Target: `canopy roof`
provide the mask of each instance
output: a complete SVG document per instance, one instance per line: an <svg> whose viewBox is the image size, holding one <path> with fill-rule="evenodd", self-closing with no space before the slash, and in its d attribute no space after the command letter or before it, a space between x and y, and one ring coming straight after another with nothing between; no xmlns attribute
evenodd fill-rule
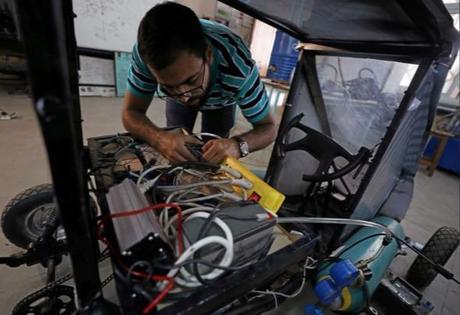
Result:
<svg viewBox="0 0 460 315"><path fill-rule="evenodd" d="M245 13L263 21L293 36L301 41L358 51L381 52L396 52L409 55L418 54L432 54L446 48L446 43L451 44L458 40L458 34L454 29L452 19L441 0L219 0ZM452 34L457 34L454 38Z"/></svg>

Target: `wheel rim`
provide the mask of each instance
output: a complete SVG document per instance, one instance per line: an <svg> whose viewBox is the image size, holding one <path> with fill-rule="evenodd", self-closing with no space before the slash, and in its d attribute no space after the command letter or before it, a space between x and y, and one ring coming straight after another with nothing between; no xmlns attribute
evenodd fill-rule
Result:
<svg viewBox="0 0 460 315"><path fill-rule="evenodd" d="M46 224L52 215L56 210L56 205L53 203L47 203L49 204L44 204L34 209L28 213L25 219L25 223L24 227L25 231L30 238L31 239L38 239L43 233L45 229Z"/></svg>

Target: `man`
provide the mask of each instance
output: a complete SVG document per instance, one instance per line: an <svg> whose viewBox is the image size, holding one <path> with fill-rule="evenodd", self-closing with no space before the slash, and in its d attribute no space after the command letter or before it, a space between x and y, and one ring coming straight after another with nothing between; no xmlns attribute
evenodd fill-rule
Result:
<svg viewBox="0 0 460 315"><path fill-rule="evenodd" d="M191 9L173 2L166 2L157 5L147 12L140 24L138 32L138 40L133 49L132 62L128 75L128 88L125 96L122 117L125 128L133 135L144 140L158 150L173 163L196 159L186 147L186 142L197 142L195 138L189 135L164 131L147 118L146 113L154 94L166 99L166 115L168 127L181 127L192 131L198 111L202 112L202 131L219 135L223 139L211 139L202 146L202 158L212 163L219 163L227 156L238 158L245 156L250 152L264 148L274 141L276 134L274 119L270 113L267 95L249 51L240 38L223 25L204 20L199 20ZM252 130L232 138L227 138L234 123L236 105L240 107L244 116L253 126Z"/></svg>

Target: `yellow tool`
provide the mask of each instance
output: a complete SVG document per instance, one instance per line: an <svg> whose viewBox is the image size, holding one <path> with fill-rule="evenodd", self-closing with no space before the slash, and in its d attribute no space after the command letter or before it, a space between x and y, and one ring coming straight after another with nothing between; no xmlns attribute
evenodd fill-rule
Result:
<svg viewBox="0 0 460 315"><path fill-rule="evenodd" d="M241 173L244 178L252 183L252 188L248 190L248 199L253 200L257 202L263 207L273 213L277 212L281 206L285 198L285 196L276 190L259 178L247 168L239 162L239 161L232 157L227 157L222 164L235 170Z"/></svg>

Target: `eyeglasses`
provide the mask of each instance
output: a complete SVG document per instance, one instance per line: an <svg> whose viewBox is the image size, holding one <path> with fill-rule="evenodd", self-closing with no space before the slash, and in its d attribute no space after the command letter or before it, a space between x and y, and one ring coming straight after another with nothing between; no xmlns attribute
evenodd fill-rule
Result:
<svg viewBox="0 0 460 315"><path fill-rule="evenodd" d="M201 77L201 82L199 86L186 91L181 93L174 93L174 89L168 88L158 83L157 86L157 94L159 98L166 99L171 98L177 100L181 100L185 98L189 100L199 98L205 94L204 83L205 74L204 73L206 61L203 58L203 62L199 74Z"/></svg>

